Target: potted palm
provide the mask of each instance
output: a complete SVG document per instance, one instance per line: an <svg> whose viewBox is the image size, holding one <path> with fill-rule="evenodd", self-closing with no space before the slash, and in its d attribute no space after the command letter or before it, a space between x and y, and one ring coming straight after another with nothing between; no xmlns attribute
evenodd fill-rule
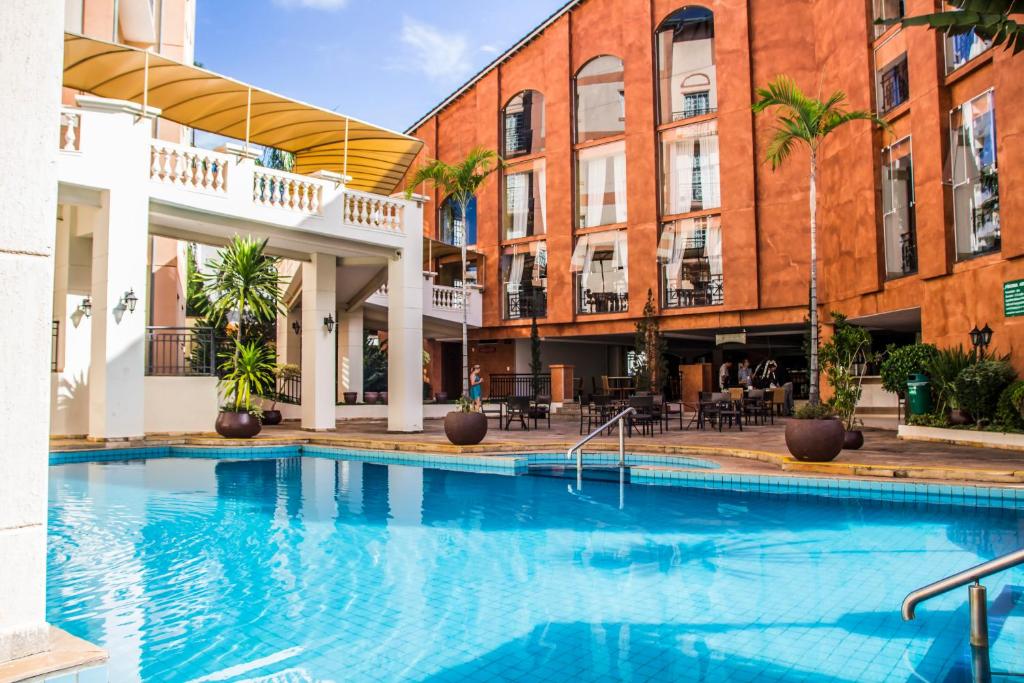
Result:
<svg viewBox="0 0 1024 683"><path fill-rule="evenodd" d="M827 380L833 391L833 396L830 403L836 414L843 424L845 432L843 448L852 450L860 448L863 444L864 440L862 431L855 428L857 422L855 416L856 408L861 396L863 374L856 371L866 363L870 352L871 339L870 334L866 329L848 323L844 314L833 312L834 325L832 338L820 347L820 358Z"/></svg>
<svg viewBox="0 0 1024 683"><path fill-rule="evenodd" d="M786 160L797 146L805 147L809 155L809 317L810 337L809 370L809 411L816 413L820 404L819 379L819 336L817 286L817 226L816 222L818 161L822 146L831 133L847 123L861 120L875 123L887 129L889 125L868 111L846 109L843 105L846 98L842 91L837 91L824 100L805 95L792 78L779 75L764 88L758 88L753 110L757 114L771 109L775 114L776 128L767 146L766 159L774 171ZM807 431L805 441L814 435L823 440L827 432L838 435L839 445L832 458L837 455L842 446L843 432L842 424L830 415L828 420L812 419L796 420L786 424L787 446L790 432ZM830 421L836 426L825 426L816 423Z"/></svg>
<svg viewBox="0 0 1024 683"><path fill-rule="evenodd" d="M456 403L457 410L447 413L444 419L444 428L446 436L453 445L475 445L481 442L486 435L488 428L487 416L481 412L474 411L472 402L465 396L459 398Z"/></svg>
<svg viewBox="0 0 1024 683"><path fill-rule="evenodd" d="M259 396L265 395L275 384L275 367L273 350L258 342L242 343L237 341L234 354L227 356L220 366L224 374L219 383L225 400L215 423L216 433L228 438L251 438L261 431L261 413L257 401Z"/></svg>

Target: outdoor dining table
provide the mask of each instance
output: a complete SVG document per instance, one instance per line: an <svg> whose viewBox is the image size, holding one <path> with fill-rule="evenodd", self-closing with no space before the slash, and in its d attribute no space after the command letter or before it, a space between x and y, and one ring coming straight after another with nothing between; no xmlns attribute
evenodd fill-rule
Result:
<svg viewBox="0 0 1024 683"><path fill-rule="evenodd" d="M633 377L627 376L608 376L609 390L614 393L618 400L625 400L635 389L633 383Z"/></svg>

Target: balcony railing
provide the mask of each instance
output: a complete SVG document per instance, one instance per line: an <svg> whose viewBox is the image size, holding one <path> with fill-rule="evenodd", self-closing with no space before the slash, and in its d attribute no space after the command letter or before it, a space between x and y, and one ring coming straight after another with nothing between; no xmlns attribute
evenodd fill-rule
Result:
<svg viewBox="0 0 1024 683"><path fill-rule="evenodd" d="M208 328L146 327L146 376L215 376L217 372L216 346L213 329Z"/></svg>
<svg viewBox="0 0 1024 683"><path fill-rule="evenodd" d="M888 112L906 101L909 96L909 80L907 62L905 58L881 74L880 81L881 100L880 109L882 113Z"/></svg>
<svg viewBox="0 0 1024 683"><path fill-rule="evenodd" d="M724 303L723 282L723 276L708 274L703 279L683 280L678 287L669 281L664 280L663 303L664 308L682 308L720 305Z"/></svg>
<svg viewBox="0 0 1024 683"><path fill-rule="evenodd" d="M489 375L489 398L506 398L511 396L522 397L531 397L535 395L551 396L551 379L550 374L546 373L539 374L537 378L537 392L534 391L533 382L533 375L529 373L503 373Z"/></svg>
<svg viewBox="0 0 1024 683"><path fill-rule="evenodd" d="M60 131L59 150L67 152L75 152L79 151L80 137L81 117L79 113L71 109L62 109L60 116Z"/></svg>
<svg viewBox="0 0 1024 683"><path fill-rule="evenodd" d="M588 288L584 290L578 286L579 298L576 310L580 313L618 313L627 311L629 301L628 292L618 292L594 291Z"/></svg>
<svg viewBox="0 0 1024 683"><path fill-rule="evenodd" d="M452 287L440 285L431 285L431 296L432 308L436 310L449 311L461 311L463 307L463 298L461 288Z"/></svg>
<svg viewBox="0 0 1024 683"><path fill-rule="evenodd" d="M505 304L506 318L510 320L523 319L535 317L545 317L547 313L547 290L539 289L524 291L505 291Z"/></svg>
<svg viewBox="0 0 1024 683"><path fill-rule="evenodd" d="M277 393L276 400L280 402L297 405L301 403L301 375L283 375L278 377L277 382Z"/></svg>
<svg viewBox="0 0 1024 683"><path fill-rule="evenodd" d="M151 143L151 155L150 178L154 181L188 189L202 191L214 194L226 194L228 190L228 174L232 159L228 156L207 150L155 140Z"/></svg>

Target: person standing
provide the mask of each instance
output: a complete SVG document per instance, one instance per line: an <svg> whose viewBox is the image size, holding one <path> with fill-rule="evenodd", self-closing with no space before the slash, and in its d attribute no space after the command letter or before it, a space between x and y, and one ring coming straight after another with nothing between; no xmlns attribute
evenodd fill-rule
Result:
<svg viewBox="0 0 1024 683"><path fill-rule="evenodd" d="M744 358L740 363L738 370L738 383L742 386L749 388L752 386L753 375L749 359Z"/></svg>
<svg viewBox="0 0 1024 683"><path fill-rule="evenodd" d="M483 381L479 364L474 364L470 374L470 384L469 397L473 404L474 409L479 413L482 409L482 387Z"/></svg>
<svg viewBox="0 0 1024 683"><path fill-rule="evenodd" d="M732 361L724 361L720 367L719 372L719 391L726 391L730 380L729 376L732 365Z"/></svg>

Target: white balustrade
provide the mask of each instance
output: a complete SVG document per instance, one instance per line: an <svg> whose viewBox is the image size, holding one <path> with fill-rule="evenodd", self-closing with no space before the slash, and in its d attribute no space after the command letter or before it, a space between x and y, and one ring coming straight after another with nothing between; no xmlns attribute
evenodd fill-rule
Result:
<svg viewBox="0 0 1024 683"><path fill-rule="evenodd" d="M60 132L59 149L62 151L71 152L80 151L80 146L81 124L82 119L81 114L72 110L65 109L61 111L60 118Z"/></svg>
<svg viewBox="0 0 1024 683"><path fill-rule="evenodd" d="M343 212L343 219L345 223L352 224L357 226L399 232L403 232L402 218L403 202L386 197L360 192L347 190L344 197Z"/></svg>
<svg viewBox="0 0 1024 683"><path fill-rule="evenodd" d="M185 146L153 139L151 146L151 157L150 178L154 181L184 188L219 194L226 194L228 190L229 167L231 162L230 157L199 148Z"/></svg>
<svg viewBox="0 0 1024 683"><path fill-rule="evenodd" d="M432 305L434 309L453 311L460 311L463 307L463 300L461 288L451 287L440 285L432 285Z"/></svg>
<svg viewBox="0 0 1024 683"><path fill-rule="evenodd" d="M263 168L256 168L254 173L253 200L257 205L289 210L309 215L321 215L323 206L323 184L304 176Z"/></svg>

